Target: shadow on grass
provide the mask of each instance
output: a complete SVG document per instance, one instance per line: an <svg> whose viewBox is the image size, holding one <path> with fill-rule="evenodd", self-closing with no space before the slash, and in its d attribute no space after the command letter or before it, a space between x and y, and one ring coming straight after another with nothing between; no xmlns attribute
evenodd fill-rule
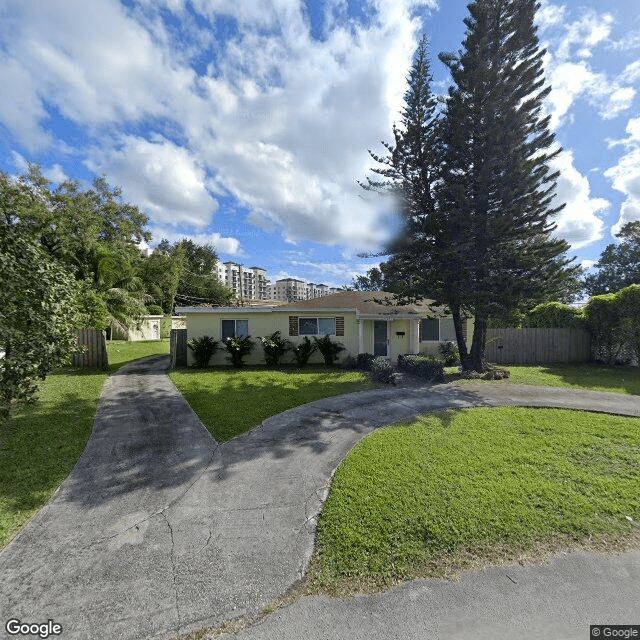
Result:
<svg viewBox="0 0 640 640"><path fill-rule="evenodd" d="M565 383L572 386L578 386L588 389L619 392L621 390L632 395L640 395L640 369L634 367L612 366L591 363L578 365L562 364L547 365L541 368L544 374L557 376Z"/></svg>
<svg viewBox="0 0 640 640"><path fill-rule="evenodd" d="M45 397L41 400L16 410L10 420L3 424L0 434L0 502L2 506L0 524L0 548L21 528L27 519L45 503L67 476L80 456L90 436L100 389L105 378L105 374L92 371L74 371L60 370L55 374L67 388ZM68 390L69 384L83 385L83 392ZM65 379L73 376L73 381Z"/></svg>
<svg viewBox="0 0 640 640"><path fill-rule="evenodd" d="M456 372L449 371L446 375L446 382L476 382L501 385L512 384L520 384L542 386L577 388L588 390L621 393L633 395L640 395L640 369L633 367L613 366L589 363L579 364L558 364L541 365L499 365L508 369L511 373L511 377L507 380L490 381L476 380L461 380L460 375Z"/></svg>
<svg viewBox="0 0 640 640"><path fill-rule="evenodd" d="M186 396L193 405L222 411L226 421L237 432L237 425L244 421L240 434L260 424L250 432L236 437L236 432L227 432L227 439L233 438L221 447L204 428L165 374L167 359L164 355L137 361L122 368L111 376L100 400L90 440L55 500L77 503L88 509L124 499L154 513L184 494L206 471L211 484L236 476L243 483L248 464L258 461L264 471L292 478L305 478L309 467L326 480L355 442L380 426L412 417L402 399L420 397L435 397L434 411L450 407L450 391L399 389L394 387L341 395L362 387L362 383L335 382L335 369L286 370L299 375L281 376L275 381L269 370L260 369L265 375L246 378L247 370L225 370L215 390L197 389ZM73 409L78 415L92 414L91 407L71 394L59 405L61 415ZM341 393L336 397L328 397L322 406L299 407L300 404L319 399L318 389L323 397ZM473 395L461 389L454 391L457 397L472 399ZM296 406L271 422L267 418ZM71 466L79 453L77 449L69 456ZM68 469L61 470L57 479L62 481ZM186 371L188 377L202 372Z"/></svg>
<svg viewBox="0 0 640 640"><path fill-rule="evenodd" d="M206 370L180 369L177 381L183 394L191 406L218 441L224 442L257 426L271 416L318 399L376 387L366 379L350 381L338 378L340 374L351 373L341 369L319 366L302 369L283 367L275 369L263 367Z"/></svg>

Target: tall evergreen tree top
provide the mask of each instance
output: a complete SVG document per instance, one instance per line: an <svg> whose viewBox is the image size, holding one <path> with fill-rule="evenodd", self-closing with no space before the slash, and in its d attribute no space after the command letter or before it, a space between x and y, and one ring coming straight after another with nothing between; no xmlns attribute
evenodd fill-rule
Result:
<svg viewBox="0 0 640 640"><path fill-rule="evenodd" d="M468 239L459 257L464 260L465 298L473 302L474 314L498 316L522 305L551 296L571 274L565 254L568 244L551 236L556 227L552 219L565 205L554 205L557 175L548 163L561 152L549 127L549 116L543 116L543 103L550 90L545 84L543 68L544 50L540 49L534 19L538 5L535 0L478 0L469 5L466 36L459 54L441 54L440 58L449 68L453 81L449 94L444 122L445 153L443 202L450 219Z"/></svg>

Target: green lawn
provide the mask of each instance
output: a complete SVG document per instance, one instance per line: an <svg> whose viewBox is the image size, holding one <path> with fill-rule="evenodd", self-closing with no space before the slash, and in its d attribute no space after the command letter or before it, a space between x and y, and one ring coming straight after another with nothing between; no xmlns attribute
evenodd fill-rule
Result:
<svg viewBox="0 0 640 640"><path fill-rule="evenodd" d="M56 489L66 477L81 454L91 432L98 400L103 385L109 374L105 372L69 368L54 371L40 386L39 398L36 403L18 408L7 423L0 428L0 548L4 547L23 526L50 498ZM128 362L145 356L168 352L168 342L128 342L115 341L107 345L111 373Z"/></svg>
<svg viewBox="0 0 640 640"><path fill-rule="evenodd" d="M639 395L640 391L640 369L633 367L620 367L589 364L553 364L534 366L512 365L504 365L510 371L510 378L499 381L485 381L489 384L520 384L544 386L578 388L600 391ZM486 382L481 380L461 380L457 372L457 368L446 368L447 380L463 384L479 382Z"/></svg>
<svg viewBox="0 0 640 640"><path fill-rule="evenodd" d="M553 409L500 408L465 410L424 417L412 423L380 429L361 442L348 456L334 476L331 492L318 524L316 553L307 583L309 592L347 593L383 587L413 577L450 575L466 567L517 559L531 550L563 548L587 539L616 544L638 534L640 514L640 424L637 419Z"/></svg>
<svg viewBox="0 0 640 640"><path fill-rule="evenodd" d="M107 348L110 371L112 372L129 362L152 355L169 355L169 339L165 339L161 341L142 341L130 342L118 340L108 341Z"/></svg>
<svg viewBox="0 0 640 640"><path fill-rule="evenodd" d="M374 388L367 376L359 372L311 366L305 369L269 369L254 367L239 370L227 369L183 369L171 372L171 379L218 442L224 442L258 425L265 419L278 413L311 401L331 396Z"/></svg>

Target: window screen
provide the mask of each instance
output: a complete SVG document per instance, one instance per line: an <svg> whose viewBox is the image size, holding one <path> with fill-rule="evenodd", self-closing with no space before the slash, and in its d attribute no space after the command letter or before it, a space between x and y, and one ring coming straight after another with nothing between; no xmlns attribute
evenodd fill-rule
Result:
<svg viewBox="0 0 640 640"><path fill-rule="evenodd" d="M455 329L453 318L440 318L440 341L449 341L456 342L456 338Z"/></svg>
<svg viewBox="0 0 640 640"><path fill-rule="evenodd" d="M318 318L304 318L300 317L299 320L299 335L318 335Z"/></svg>
<svg viewBox="0 0 640 640"><path fill-rule="evenodd" d="M242 337L246 337L249 335L248 328L248 320L232 320L222 319L221 335L222 341L231 336Z"/></svg>
<svg viewBox="0 0 640 640"><path fill-rule="evenodd" d="M420 339L423 341L437 341L440 339L439 330L439 319L435 318L430 318L426 319L422 319L420 326Z"/></svg>
<svg viewBox="0 0 640 640"><path fill-rule="evenodd" d="M299 317L299 335L336 335L336 327L335 318L311 318Z"/></svg>
<svg viewBox="0 0 640 640"><path fill-rule="evenodd" d="M318 318L318 333L321 335L335 335L335 318Z"/></svg>

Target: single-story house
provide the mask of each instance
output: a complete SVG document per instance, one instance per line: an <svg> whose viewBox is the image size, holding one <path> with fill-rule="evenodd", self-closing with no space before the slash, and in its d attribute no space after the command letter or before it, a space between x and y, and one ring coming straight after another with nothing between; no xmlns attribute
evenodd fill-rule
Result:
<svg viewBox="0 0 640 640"><path fill-rule="evenodd" d="M330 335L347 349L339 355L341 359L363 353L371 353L395 361L400 354L436 354L440 342L456 341L453 320L442 308L434 308L426 301L417 304L399 305L394 303L392 294L384 292L343 291L312 300L299 301L280 306L242 307L180 307L175 311L187 318L187 339L198 338L207 335L221 342L231 335L250 336L255 339L280 331L281 335L297 345L305 339ZM252 364L264 363L263 349L258 344L245 362ZM226 351L220 348L211 360L211 364L226 364ZM463 329L471 335L473 323L471 319L465 319ZM310 362L322 362L321 355L315 353ZM188 352L189 365L194 362L193 354Z"/></svg>

